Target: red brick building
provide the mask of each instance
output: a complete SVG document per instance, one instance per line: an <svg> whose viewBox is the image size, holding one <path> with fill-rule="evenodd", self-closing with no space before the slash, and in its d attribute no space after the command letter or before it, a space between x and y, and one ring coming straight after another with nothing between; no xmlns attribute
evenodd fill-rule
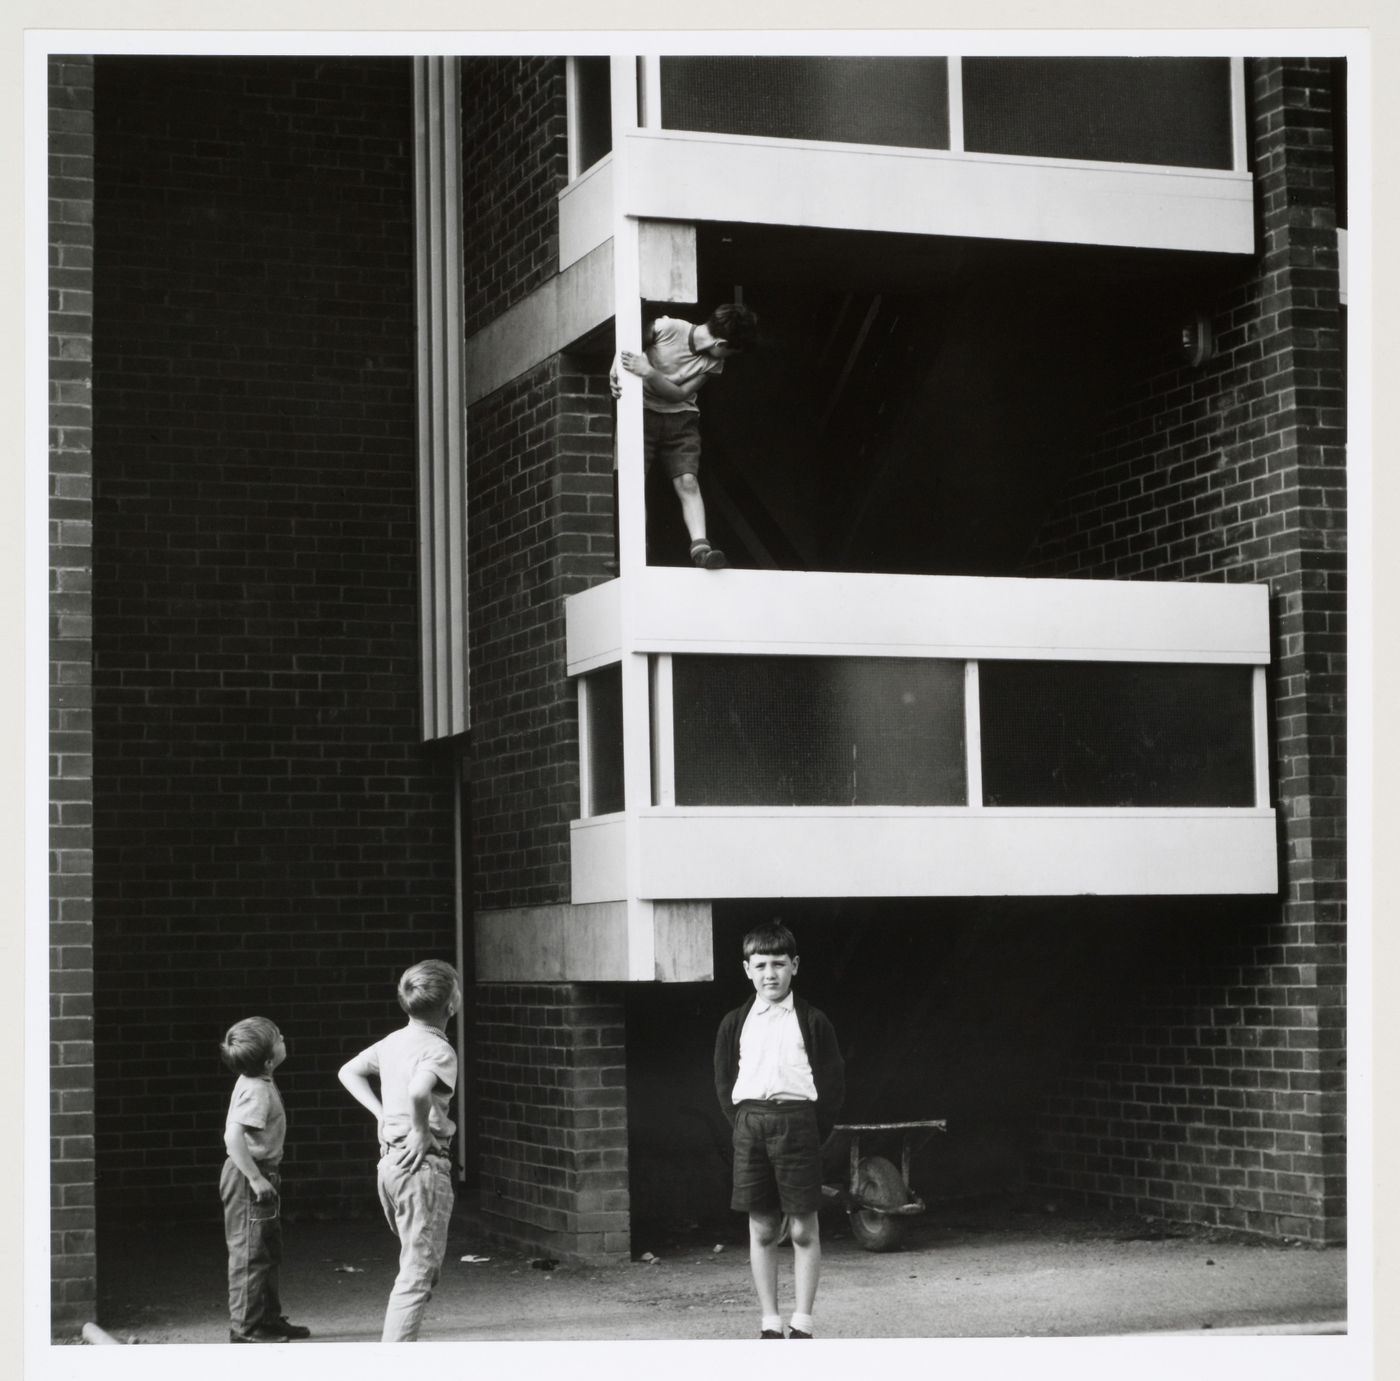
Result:
<svg viewBox="0 0 1400 1381"><path fill-rule="evenodd" d="M1134 1211L1329 1244L1345 1237L1345 490L1343 72L1334 60L810 59L54 57L50 63L53 1328L60 1336L95 1315L103 1233L158 1205L212 1218L226 1089L213 1050L231 1019L266 1011L288 1034L289 1212L372 1212L367 1128L333 1077L345 1054L397 1019L391 983L404 964L432 953L464 967L463 1176L495 1233L570 1256L625 1259L637 1225L724 1214L722 1139L707 1066L718 1016L740 999L739 937L778 909L804 942L803 981L847 1046L854 1114L949 1118L917 1169L930 1195L1029 1187ZM757 307L764 337L705 391L705 499L732 571L687 569L670 496L643 480L637 394L611 402L606 370L650 308L689 318L737 295Z"/></svg>

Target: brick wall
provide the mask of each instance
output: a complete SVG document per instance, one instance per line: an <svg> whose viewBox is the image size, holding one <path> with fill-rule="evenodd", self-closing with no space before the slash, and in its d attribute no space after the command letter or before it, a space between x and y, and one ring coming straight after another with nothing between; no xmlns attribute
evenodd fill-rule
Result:
<svg viewBox="0 0 1400 1381"><path fill-rule="evenodd" d="M1154 363L1042 533L1025 573L1108 578L1266 582L1272 594L1274 663L1270 670L1273 790L1279 815L1283 889L1276 923L1228 937L1189 974L1167 974L1137 1019L1103 1035L1107 1045L1065 1087L1045 1125L1046 1183L1117 1200L1144 1211L1321 1241L1344 1234L1345 500L1343 325L1338 302L1329 64L1298 59L1251 63L1254 158L1261 227L1258 258L1233 286L1206 303L1220 352L1199 370L1161 359Z"/></svg>
<svg viewBox="0 0 1400 1381"><path fill-rule="evenodd" d="M334 1079L343 1058L401 1021L392 984L408 961L454 954L453 769L420 746L417 677L411 70L407 59L102 58L98 58L96 404L96 728L97 1106L99 1186L103 1211L214 1213L228 1083L216 1046L228 1022L256 1011L280 1023L290 1050L279 1079L289 1111L288 1213L345 1205L372 1213L373 1127Z"/></svg>
<svg viewBox="0 0 1400 1381"><path fill-rule="evenodd" d="M466 58L462 59L464 307L465 333L471 335L559 271L557 195L567 183L567 126L564 58L524 57L520 58Z"/></svg>
<svg viewBox="0 0 1400 1381"><path fill-rule="evenodd" d="M483 909L550 904L569 901L569 824L579 810L576 705L565 667L564 598L613 575L612 418L604 361L556 355L473 407L468 418L469 584L475 905Z"/></svg>
<svg viewBox="0 0 1400 1381"><path fill-rule="evenodd" d="M91 57L63 56L49 60L49 365L50 477L49 499L50 943L51 1324L55 1334L71 1332L95 1315L96 1277L93 1116L92 693L92 447L93 69Z"/></svg>
<svg viewBox="0 0 1400 1381"><path fill-rule="evenodd" d="M486 985L481 989L476 1028L478 1084L481 1098L481 1206L489 1228L499 1239L531 1243L565 1258L597 1259L625 1255L629 1250L626 1089L623 1006L615 993L596 985Z"/></svg>

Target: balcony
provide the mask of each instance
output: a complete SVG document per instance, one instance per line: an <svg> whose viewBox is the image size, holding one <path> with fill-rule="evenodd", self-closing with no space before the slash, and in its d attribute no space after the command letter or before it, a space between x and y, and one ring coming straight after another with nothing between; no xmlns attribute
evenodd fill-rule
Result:
<svg viewBox="0 0 1400 1381"><path fill-rule="evenodd" d="M1042 514L1111 416L1120 358L1150 356L1171 340L1200 256L1159 251L1252 252L1252 182L1243 157L1243 65L1234 59L1093 62L932 59L641 59L615 57L570 61L572 181L560 198L560 276L468 346L477 393L514 368L522 340L538 355L613 328L616 348L639 349L641 303L695 303L729 283L757 305L776 348L752 353L705 401L705 496L737 567L713 573L651 563L686 548L655 525L674 497L646 498L640 391L626 387L615 411L617 578L566 600L568 673L578 688L581 803L570 833L571 903L477 917L496 978L694 981L712 977L711 906L717 899L1274 893L1277 887L1275 820L1269 805L1265 673L1269 655L1267 590L1255 586L1010 579Z"/></svg>
<svg viewBox="0 0 1400 1381"><path fill-rule="evenodd" d="M574 903L711 901L715 898L1272 893L1277 885L1273 811L1269 808L1263 671L1268 659L1267 593L1264 587L730 570L716 574L649 566L568 601L568 670L579 682L583 814L571 829Z"/></svg>

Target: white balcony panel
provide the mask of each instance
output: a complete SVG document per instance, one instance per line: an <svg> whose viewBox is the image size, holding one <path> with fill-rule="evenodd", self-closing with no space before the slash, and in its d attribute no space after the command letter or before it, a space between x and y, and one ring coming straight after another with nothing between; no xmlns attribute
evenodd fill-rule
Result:
<svg viewBox="0 0 1400 1381"><path fill-rule="evenodd" d="M611 238L613 233L613 182L612 155L607 155L564 189L558 196L559 222L559 267L562 271Z"/></svg>
<svg viewBox="0 0 1400 1381"><path fill-rule="evenodd" d="M973 659L1012 658L1266 664L1269 657L1267 586L1206 583L1128 582L728 570L648 567L628 592L628 647L639 652L851 656L916 656ZM571 674L614 658L620 640L622 581L613 581L568 600L568 661Z"/></svg>
<svg viewBox="0 0 1400 1381"><path fill-rule="evenodd" d="M567 672L576 675L620 660L622 644L621 621L622 581L616 579L592 587L565 600Z"/></svg>
<svg viewBox="0 0 1400 1381"><path fill-rule="evenodd" d="M571 821L571 900L575 904L624 900L627 895L626 821L623 815L610 815Z"/></svg>
<svg viewBox="0 0 1400 1381"><path fill-rule="evenodd" d="M832 144L641 129L626 136L631 204L620 208L625 214L658 219L727 221L948 236L1110 245L1245 254L1254 250L1253 180L1241 173ZM576 212L572 199L561 203L561 261L565 242L581 253L591 247L582 202Z"/></svg>
<svg viewBox="0 0 1400 1381"><path fill-rule="evenodd" d="M1275 825L1272 810L1058 810L904 810L776 811L708 809L643 812L638 822L642 896L649 898L828 897L1050 895L1271 894L1277 890Z"/></svg>

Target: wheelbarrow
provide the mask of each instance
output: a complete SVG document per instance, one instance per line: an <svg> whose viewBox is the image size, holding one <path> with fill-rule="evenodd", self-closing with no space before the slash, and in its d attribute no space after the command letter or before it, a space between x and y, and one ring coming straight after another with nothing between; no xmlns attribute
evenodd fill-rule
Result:
<svg viewBox="0 0 1400 1381"><path fill-rule="evenodd" d="M847 1186L823 1184L823 1197L839 1201L848 1214L853 1236L867 1251L882 1252L894 1249L904 1236L909 1218L925 1212L925 1203L908 1186L912 1156L937 1132L947 1132L946 1118L885 1123L839 1124L833 1128L832 1137L849 1137L849 1177ZM895 1133L899 1134L899 1165L881 1155L862 1155L861 1141L892 1140Z"/></svg>

